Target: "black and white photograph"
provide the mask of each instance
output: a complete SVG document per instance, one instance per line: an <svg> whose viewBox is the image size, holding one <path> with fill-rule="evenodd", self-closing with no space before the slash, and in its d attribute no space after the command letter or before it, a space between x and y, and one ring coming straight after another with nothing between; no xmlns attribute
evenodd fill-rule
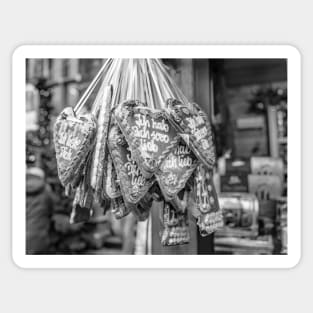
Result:
<svg viewBox="0 0 313 313"><path fill-rule="evenodd" d="M1 283L0 313L89 313L98 312L119 313L211 313L270 313L313 312L309 283L313 275L312 222L313 124L312 85L313 53L311 5L308 1L179 1L56 1L44 3L38 0L3 2L1 25L1 148Z"/></svg>
<svg viewBox="0 0 313 313"><path fill-rule="evenodd" d="M289 130L287 121L289 108L287 58L49 58L25 58L25 112L26 116L25 141L25 256L86 255L98 256L149 255L224 255L258 256L288 255L288 140Z"/></svg>

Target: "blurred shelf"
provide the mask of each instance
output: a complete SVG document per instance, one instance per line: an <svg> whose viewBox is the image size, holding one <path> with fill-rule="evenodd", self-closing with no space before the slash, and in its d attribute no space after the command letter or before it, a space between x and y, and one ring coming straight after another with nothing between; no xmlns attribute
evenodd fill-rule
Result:
<svg viewBox="0 0 313 313"><path fill-rule="evenodd" d="M226 237L222 238L215 238L215 250L216 254L222 253L223 254L272 254L274 247L273 241L271 236L267 236L260 239L252 240L254 239Z"/></svg>

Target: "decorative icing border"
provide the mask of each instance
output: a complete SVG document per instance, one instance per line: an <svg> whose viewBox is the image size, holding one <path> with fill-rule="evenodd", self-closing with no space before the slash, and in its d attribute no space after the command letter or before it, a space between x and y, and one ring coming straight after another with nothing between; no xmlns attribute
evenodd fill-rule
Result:
<svg viewBox="0 0 313 313"><path fill-rule="evenodd" d="M201 214L197 219L197 224L199 227L200 232L201 236L206 236L214 232L218 229L224 226L222 211L216 211L218 212L214 212L203 214Z"/></svg>

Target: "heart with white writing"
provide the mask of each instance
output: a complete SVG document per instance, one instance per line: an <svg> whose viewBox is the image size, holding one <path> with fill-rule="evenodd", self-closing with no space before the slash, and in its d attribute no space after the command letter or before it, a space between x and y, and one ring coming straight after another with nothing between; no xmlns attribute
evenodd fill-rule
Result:
<svg viewBox="0 0 313 313"><path fill-rule="evenodd" d="M141 170L143 175L147 178L149 178L156 172L163 161L175 146L177 145L179 137L174 127L169 122L164 112L160 110L156 110L147 107L138 101L128 101L119 105L114 114L117 121L127 141L132 154L132 158L136 161Z"/></svg>
<svg viewBox="0 0 313 313"><path fill-rule="evenodd" d="M80 175L83 169L83 165L88 153L91 149L93 145L97 126L93 115L89 114L77 117L75 115L72 108L67 108L61 112L54 125L54 142L56 154L57 165L59 178L63 186L67 185Z"/></svg>
<svg viewBox="0 0 313 313"><path fill-rule="evenodd" d="M207 169L203 164L199 164L195 171L194 190L194 204L197 211L197 224L199 228L201 236L205 236L213 232L219 228L223 226L223 217L222 212L220 208L217 193L215 187L213 183L213 175L212 171Z"/></svg>
<svg viewBox="0 0 313 313"><path fill-rule="evenodd" d="M213 142L211 126L208 118L196 103L190 103L186 105L175 99L167 99L166 113L170 122L180 134L181 137L192 150L196 154L197 158L209 168L213 167L215 163L215 151Z"/></svg>
<svg viewBox="0 0 313 313"><path fill-rule="evenodd" d="M108 144L110 152L117 175L119 184L122 192L123 197L126 201L134 204L138 203L140 199L144 197L147 192L154 182L155 181L154 177L149 178L145 178L142 173L136 162L132 158L132 154L124 137L118 125L113 123L110 130L108 140Z"/></svg>
<svg viewBox="0 0 313 313"><path fill-rule="evenodd" d="M188 146L182 141L169 153L169 154L166 158L162 163L159 169L156 174L156 177L163 195L167 201L172 200L179 191L184 188L187 181L198 164L198 160L194 154Z"/></svg>
<svg viewBox="0 0 313 313"><path fill-rule="evenodd" d="M190 241L190 236L189 223L188 210L182 211L178 211L173 207L171 203L165 201L161 212L162 218L163 230L160 232L161 242L163 246L171 246L184 244L188 244Z"/></svg>

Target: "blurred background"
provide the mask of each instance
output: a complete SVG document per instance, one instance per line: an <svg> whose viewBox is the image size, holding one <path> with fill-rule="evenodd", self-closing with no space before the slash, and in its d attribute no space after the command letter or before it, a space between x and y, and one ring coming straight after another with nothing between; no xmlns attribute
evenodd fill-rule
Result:
<svg viewBox="0 0 313 313"><path fill-rule="evenodd" d="M212 123L215 137L218 160L214 175L215 185L219 194L219 201L223 210L225 226L213 235L201 237L194 222L189 223L192 235L190 244L178 247L161 247L159 236L160 228L157 213L153 211L148 222L137 222L131 214L119 222L108 213L102 216L102 208L95 208L95 216L88 223L69 224L69 216L72 209L72 199L65 196L63 188L58 180L54 148L52 138L52 129L56 117L66 106L74 106L106 59L28 59L26 65L26 157L27 173L26 177L27 189L26 219L27 229L27 253L76 254L287 254L287 64L285 59L162 59L164 65L188 99L197 102L208 115Z"/></svg>

